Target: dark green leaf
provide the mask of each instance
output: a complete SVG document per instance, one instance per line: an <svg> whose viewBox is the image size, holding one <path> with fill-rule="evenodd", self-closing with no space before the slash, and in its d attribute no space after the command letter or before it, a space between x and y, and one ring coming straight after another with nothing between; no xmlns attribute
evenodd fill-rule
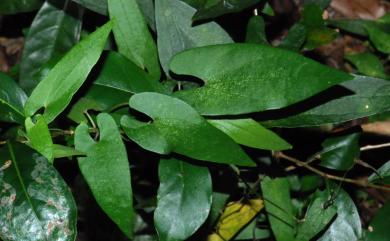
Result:
<svg viewBox="0 0 390 241"><path fill-rule="evenodd" d="M267 176L261 183L261 187L269 222L270 222L273 233L277 241L295 241L294 236L296 224L294 217L289 188L289 181L285 178L281 178L271 179Z"/></svg>
<svg viewBox="0 0 390 241"><path fill-rule="evenodd" d="M312 4L316 4L317 5L323 10L325 10L329 5L331 1L332 0L304 0L304 5Z"/></svg>
<svg viewBox="0 0 390 241"><path fill-rule="evenodd" d="M214 225L223 211L224 208L230 195L228 194L216 192L213 192L212 197L212 205L210 210L210 214L208 218L208 222L210 225Z"/></svg>
<svg viewBox="0 0 390 241"><path fill-rule="evenodd" d="M264 19L260 16L252 16L249 21L247 26L245 42L249 43L253 43L268 44L265 31L265 24Z"/></svg>
<svg viewBox="0 0 390 241"><path fill-rule="evenodd" d="M129 102L131 108L144 113L155 120L151 123L140 123L128 117L124 117L121 122L127 135L134 141L147 150L154 151L163 154L174 152L188 156L196 159L221 163L226 163L247 166L254 166L253 162L237 144L225 134L211 125L190 106L186 103L178 99L168 96L156 93L146 93L133 95Z"/></svg>
<svg viewBox="0 0 390 241"><path fill-rule="evenodd" d="M387 241L389 240L390 218L390 203L388 200L385 204L378 212L372 220L370 224L370 229L373 231L368 231L367 234L366 241Z"/></svg>
<svg viewBox="0 0 390 241"><path fill-rule="evenodd" d="M270 16L275 16L275 12L271 5L270 5L268 1L267 1L264 6L262 10L262 14L263 13Z"/></svg>
<svg viewBox="0 0 390 241"><path fill-rule="evenodd" d="M33 11L37 9L41 6L43 1L41 0L28 0L30 1L22 0L1 0L0 5L0 13L1 15L10 14L14 14L18 13L25 12Z"/></svg>
<svg viewBox="0 0 390 241"><path fill-rule="evenodd" d="M320 165L331 169L340 170L347 170L353 166L360 153L360 149L359 144L360 133L355 133L344 136L334 137L326 139L322 144L323 150L319 153L321 161Z"/></svg>
<svg viewBox="0 0 390 241"><path fill-rule="evenodd" d="M24 119L25 119L23 111L23 107L27 99L27 96L21 88L15 83L13 79L12 79L4 73L0 72L0 121L11 122L15 122L20 124L24 123Z"/></svg>
<svg viewBox="0 0 390 241"><path fill-rule="evenodd" d="M3 241L13 241L17 240L30 241L74 241L76 237L76 223L77 219L76 214L77 208L71 193L69 189L64 181L54 168L45 158L24 145L15 143L7 143L6 147L0 149L0 155L3 166L0 169L0 186L1 190L0 195L1 202L0 209L0 236Z"/></svg>
<svg viewBox="0 0 390 241"><path fill-rule="evenodd" d="M195 166L175 159L160 160L159 170L160 186L158 192L158 202L157 207L154 213L154 221L159 237L159 241L167 241L184 240L193 234L205 221L209 213L212 201L212 186L210 173L207 168Z"/></svg>
<svg viewBox="0 0 390 241"><path fill-rule="evenodd" d="M68 52L55 66L44 79L36 87L27 101L24 109L27 116L32 116L40 109L43 107L45 108L43 116L48 123L54 120L56 116L60 114L64 110L71 100L73 96L84 82L92 68L98 60L104 47L107 38L111 30L112 26L111 21L83 40Z"/></svg>
<svg viewBox="0 0 390 241"><path fill-rule="evenodd" d="M198 20L212 18L220 16L228 13L239 12L261 1L259 0L205 0L196 13L193 18L194 20Z"/></svg>
<svg viewBox="0 0 390 241"><path fill-rule="evenodd" d="M210 22L194 26L191 19L196 10L182 1L176 0L160 0L156 2L156 20L158 48L160 61L163 68L166 74L170 73L168 65L171 59L175 54L184 50L196 47L233 42L229 35L217 24L214 22Z"/></svg>
<svg viewBox="0 0 390 241"><path fill-rule="evenodd" d="M225 133L238 143L247 146L260 149L271 150L281 150L290 149L293 147L273 132L265 128L258 123L252 119L240 119L232 120L225 119L227 120L208 120L208 122Z"/></svg>
<svg viewBox="0 0 390 241"><path fill-rule="evenodd" d="M369 178L368 180L371 182L380 183L388 185L390 185L390 161L387 162L377 170L377 173L372 174Z"/></svg>
<svg viewBox="0 0 390 241"><path fill-rule="evenodd" d="M156 80L160 78L160 67L158 62L157 49L141 11L136 0L108 0L108 8L111 19L115 19L113 26L113 31L119 52L139 66L139 67L148 71L152 78Z"/></svg>
<svg viewBox="0 0 390 241"><path fill-rule="evenodd" d="M359 35L363 36L367 36L368 35L366 30L365 29L365 25L368 21L369 20L355 19L354 20L348 19L340 19L336 20L329 20L326 22L328 26L329 25L338 28L345 31L353 33Z"/></svg>
<svg viewBox="0 0 390 241"><path fill-rule="evenodd" d="M375 47L375 48L384 53L389 54L390 54L390 33L389 26L381 26L383 25L378 23L372 22L366 22L365 27L371 42L372 42Z"/></svg>
<svg viewBox="0 0 390 241"><path fill-rule="evenodd" d="M195 76L205 81L205 85L199 88L176 92L175 96L182 99L191 105L202 114L211 115L241 114L284 107L302 100L341 82L352 79L352 76L320 64L312 60L292 52L264 45L246 44L228 44L224 45L211 46L193 49L180 53L173 58L170 67L175 73Z"/></svg>
<svg viewBox="0 0 390 241"><path fill-rule="evenodd" d="M349 54L345 55L345 59L346 59L354 65L355 65L358 71L359 72L365 75L381 78L385 79L388 78L387 73L386 75L385 70L383 64L377 56L369 52L366 52L362 53L357 53Z"/></svg>
<svg viewBox="0 0 390 241"><path fill-rule="evenodd" d="M25 43L20 68L20 84L29 94L39 82L35 77L42 65L53 58L62 56L79 41L81 29L81 10L72 4L64 3L60 8L48 2L45 2L37 14L28 32ZM71 11L76 17L70 15L65 11Z"/></svg>
<svg viewBox="0 0 390 241"><path fill-rule="evenodd" d="M298 52L302 47L305 41L306 41L306 37L307 31L305 26L300 23L297 23L292 26L289 31L288 34L282 41L278 47L280 47L289 50Z"/></svg>
<svg viewBox="0 0 390 241"><path fill-rule="evenodd" d="M43 116L37 115L35 119L35 124L30 117L26 119L25 124L28 140L28 144L36 150L45 157L46 157L51 164L53 163L53 143L51 135L46 122Z"/></svg>
<svg viewBox="0 0 390 241"><path fill-rule="evenodd" d="M97 142L92 139L89 133L89 127L84 123L80 124L76 129L75 134L75 145L76 149L86 154L86 157L79 157L78 161L80 169L90 188L97 202L103 210L118 226L130 239L133 235L134 213L133 206L130 170L125 147L121 139L120 133L114 120L110 115L103 113L98 115L97 122L99 129L99 141Z"/></svg>
<svg viewBox="0 0 390 241"><path fill-rule="evenodd" d="M330 43L335 39L337 38L338 34L338 32L332 29L324 27L320 27L322 28L314 28L310 29L310 27L307 31L307 37L305 45L304 44L305 49L310 50L314 49L323 45L329 44Z"/></svg>
<svg viewBox="0 0 390 241"><path fill-rule="evenodd" d="M255 219L241 231L240 232L234 239L235 240L257 240L266 239L270 237L271 235L270 230L266 229L261 229L257 227L256 226L257 220Z"/></svg>
<svg viewBox="0 0 390 241"><path fill-rule="evenodd" d="M388 81L371 77L361 76L355 76L354 80L346 82L342 86L354 92L355 94L332 100L322 105L318 106L300 114L283 119L270 121L263 124L267 126L280 127L295 127L312 126L336 123L341 123L347 121L369 116L390 110L390 82Z"/></svg>
<svg viewBox="0 0 390 241"><path fill-rule="evenodd" d="M103 15L108 15L108 11L107 0L72 0L87 8Z"/></svg>

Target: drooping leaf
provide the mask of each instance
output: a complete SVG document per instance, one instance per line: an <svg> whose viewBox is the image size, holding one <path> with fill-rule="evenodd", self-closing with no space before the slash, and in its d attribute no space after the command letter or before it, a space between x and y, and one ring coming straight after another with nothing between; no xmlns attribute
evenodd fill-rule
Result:
<svg viewBox="0 0 390 241"><path fill-rule="evenodd" d="M154 120L152 123L146 123L133 120L129 117L125 116L121 122L128 137L144 148L162 154L166 154L174 152L188 156L196 159L220 163L226 163L247 166L251 166L255 164L236 143L225 134L211 125L190 106L186 103L176 98L156 93L146 92L134 95L130 99L129 104L131 108L144 113Z"/></svg>
<svg viewBox="0 0 390 241"><path fill-rule="evenodd" d="M320 165L331 169L340 170L347 170L353 166L360 153L359 143L360 133L355 133L347 135L336 137L327 138L322 144L323 150L321 150L320 155L321 162Z"/></svg>
<svg viewBox="0 0 390 241"><path fill-rule="evenodd" d="M19 79L21 87L30 94L39 81L35 76L38 72L40 67L51 59L53 58L62 56L69 50L79 41L81 29L81 18L82 12L76 5L65 2L60 7L48 2L45 2L37 14L28 32L23 51L20 67ZM67 11L70 11L74 16L70 15Z"/></svg>
<svg viewBox="0 0 390 241"><path fill-rule="evenodd" d="M113 26L113 31L119 52L139 66L140 68L145 69L149 72L153 79L159 79L160 75L160 67L158 62L157 49L141 11L136 0L108 0L108 8L111 19L115 19Z"/></svg>
<svg viewBox="0 0 390 241"><path fill-rule="evenodd" d="M194 233L206 220L211 207L212 197L212 186L210 173L207 168L196 166L174 159L164 160L160 160L159 169L160 186L158 192L158 202L157 207L154 213L154 221L160 240L163 241L185 240Z"/></svg>
<svg viewBox="0 0 390 241"><path fill-rule="evenodd" d="M371 182L378 183L387 184L385 185L390 185L390 161L387 162L377 170L377 173L373 173L369 178L368 180Z"/></svg>
<svg viewBox="0 0 390 241"><path fill-rule="evenodd" d="M27 96L23 90L15 83L13 79L12 79L4 73L0 72L0 121L11 122L15 122L20 124L24 123L24 119L25 119L23 111L23 107L27 99Z"/></svg>
<svg viewBox="0 0 390 241"><path fill-rule="evenodd" d="M294 219L293 206L292 206L289 188L289 183L286 178L282 178L270 179L269 177L265 177L261 183L261 187L265 204L265 207L272 230L275 237L277 241L295 241L294 234L295 236L295 231L296 223Z"/></svg>
<svg viewBox="0 0 390 241"><path fill-rule="evenodd" d="M208 241L229 241L244 227L253 219L264 206L262 199L251 199L247 200L228 203L225 209L219 219L215 232L208 236Z"/></svg>
<svg viewBox="0 0 390 241"><path fill-rule="evenodd" d="M92 68L98 60L104 47L107 38L112 28L112 23L109 22L83 40L69 51L55 66L43 80L36 87L27 101L24 109L27 116L32 116L40 109L43 107L45 108L43 115L48 123L54 120L56 116L60 114L64 110L71 100L73 96L84 82Z"/></svg>
<svg viewBox="0 0 390 241"><path fill-rule="evenodd" d="M161 0L156 2L156 21L158 49L161 64L166 74L169 74L169 68L168 66L171 59L174 55L184 50L196 47L218 44L229 43L233 42L229 35L217 24L214 22L210 22L194 26L191 19L196 10L182 1L176 0Z"/></svg>
<svg viewBox="0 0 390 241"><path fill-rule="evenodd" d="M196 13L193 17L194 20L198 20L212 18L220 16L228 13L239 12L261 1L259 0L205 0Z"/></svg>
<svg viewBox="0 0 390 241"><path fill-rule="evenodd" d="M228 44L222 45L202 47L193 49L180 53L174 57L170 64L171 70L177 74L190 75L196 76L204 81L205 85L199 88L175 92L175 96L187 102L202 114L209 115L217 115L240 114L280 108L284 107L302 100L320 92L334 85L353 78L352 76L328 67L289 51L258 44Z"/></svg>
<svg viewBox="0 0 390 241"><path fill-rule="evenodd" d="M327 124L339 123L364 117L370 116L390 110L390 81L364 76L355 76L354 80L343 83L342 86L355 93L354 94L335 99L304 112L293 116L277 120L268 121L262 123L268 127L293 127L316 126Z"/></svg>
<svg viewBox="0 0 390 241"><path fill-rule="evenodd" d="M86 157L79 157L78 161L80 169L90 188L97 202L103 210L118 226L130 239L133 234L134 215L132 196L132 192L130 170L125 147L121 139L120 133L114 120L109 114L103 113L97 116L97 122L99 129L99 141L94 141L90 136L88 126L84 123L80 124L76 129L75 134L75 145L76 149L86 154Z"/></svg>
<svg viewBox="0 0 390 241"><path fill-rule="evenodd" d="M252 16L249 21L247 26L246 33L245 42L250 43L269 44L266 37L265 28L265 24L264 19L260 16Z"/></svg>
<svg viewBox="0 0 390 241"><path fill-rule="evenodd" d="M1 164L0 173L0 185L1 189L0 196L1 201L0 210L0 236L3 241L25 240L26 241L46 240L61 241L72 241L76 239L77 208L71 193L65 182L53 167L46 159L25 145L17 143L7 143L6 146L0 149Z"/></svg>
<svg viewBox="0 0 390 241"><path fill-rule="evenodd" d="M46 157L51 164L53 163L53 143L51 135L47 124L45 120L41 115L37 115L35 119L35 124L29 116L26 120L25 124L28 140L28 144L36 150L45 157Z"/></svg>
<svg viewBox="0 0 390 241"><path fill-rule="evenodd" d="M0 3L0 14L2 15L9 14L13 14L33 11L37 9L42 5L43 1L44 0L28 0L30 1L22 0L2 0Z"/></svg>
<svg viewBox="0 0 390 241"><path fill-rule="evenodd" d="M78 151L75 149L71 147L55 144L53 144L53 157L55 158L59 158L75 156L86 155L82 152Z"/></svg>
<svg viewBox="0 0 390 241"><path fill-rule="evenodd" d="M378 212L371 221L369 226L369 230L366 234L366 241L388 241L389 237L390 221L390 203L388 200L384 205Z"/></svg>
<svg viewBox="0 0 390 241"><path fill-rule="evenodd" d="M365 75L381 78L385 79L389 78L385 72L385 70L383 64L377 56L369 52L366 52L362 53L356 53L345 55L345 59L346 59L354 65L355 65L358 71L359 72Z"/></svg>
<svg viewBox="0 0 390 241"><path fill-rule="evenodd" d="M214 126L222 131L229 136L235 141L240 144L255 148L267 150L281 150L290 149L292 146L273 132L265 128L258 123L252 119L241 119L231 120L225 119L227 120L208 120L208 122Z"/></svg>

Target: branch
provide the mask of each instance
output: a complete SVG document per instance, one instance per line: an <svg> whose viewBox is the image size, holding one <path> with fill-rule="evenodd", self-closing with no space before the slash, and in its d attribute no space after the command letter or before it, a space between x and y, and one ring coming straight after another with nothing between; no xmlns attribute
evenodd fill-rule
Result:
<svg viewBox="0 0 390 241"><path fill-rule="evenodd" d="M390 143L383 143L385 144L373 145L368 145L360 148L360 151L365 151L370 150L383 148L390 147Z"/></svg>

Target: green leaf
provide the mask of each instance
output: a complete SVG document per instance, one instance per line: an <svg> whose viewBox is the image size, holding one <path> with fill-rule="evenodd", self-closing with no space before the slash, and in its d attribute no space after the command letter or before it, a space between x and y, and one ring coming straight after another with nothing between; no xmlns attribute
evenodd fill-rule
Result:
<svg viewBox="0 0 390 241"><path fill-rule="evenodd" d="M4 73L0 72L0 121L11 122L15 122L20 124L24 123L24 119L25 119L23 111L23 107L27 99L27 96L21 88L15 83L13 79L12 79Z"/></svg>
<svg viewBox="0 0 390 241"><path fill-rule="evenodd" d="M347 170L353 166L356 158L358 158L360 151L359 143L360 133L355 133L347 135L336 137L329 138L325 140L322 144L323 150L319 153L321 161L320 165L332 169L339 170L343 170L343 171Z"/></svg>
<svg viewBox="0 0 390 241"><path fill-rule="evenodd" d="M373 219L371 220L370 227L373 230L367 232L366 241L388 241L389 237L390 221L390 203L388 200L384 205L377 213Z"/></svg>
<svg viewBox="0 0 390 241"><path fill-rule="evenodd" d="M121 122L128 137L144 148L162 154L166 154L174 152L201 160L222 163L235 164L245 166L254 166L253 162L237 144L225 134L211 125L190 106L186 103L178 99L168 96L156 93L150 93L147 92L134 95L130 99L129 104L131 108L144 113L154 120L152 123L142 123L132 120L128 117L124 117Z"/></svg>
<svg viewBox="0 0 390 241"><path fill-rule="evenodd" d="M99 13L103 15L108 15L108 11L107 0L73 0L73 1L78 3L86 8L87 8L95 12Z"/></svg>
<svg viewBox="0 0 390 241"><path fill-rule="evenodd" d="M48 163L46 159L25 145L17 143L7 143L7 145L0 150L0 157L3 165L0 170L0 185L1 189L0 196L1 201L0 210L0 236L3 241L25 240L26 241L40 240L45 241L72 241L76 239L77 208L69 188L54 167Z"/></svg>
<svg viewBox="0 0 390 241"><path fill-rule="evenodd" d="M187 102L202 114L207 115L217 115L240 114L280 108L284 107L305 99L343 81L350 80L352 76L320 64L312 60L292 52L264 45L246 44L228 44L224 45L211 46L193 49L180 53L173 58L170 66L172 71L179 74L196 76L204 81L205 85L199 88L176 92L175 96Z"/></svg>
<svg viewBox="0 0 390 241"><path fill-rule="evenodd" d="M355 241L359 240L362 236L362 225L360 220L359 213L353 201L348 194L348 193L341 189L340 189L338 185L334 185L333 191L337 191L337 196L333 200L333 206L337 208L337 216L336 218L325 232L318 241ZM326 194L323 191L322 194Z"/></svg>
<svg viewBox="0 0 390 241"><path fill-rule="evenodd" d="M30 93L39 82L39 81L35 76L38 72L41 66L53 58L59 57L63 55L75 45L79 41L81 29L81 22L82 12L78 7L73 4L63 3L62 9L48 2L45 2L35 17L33 22L28 32L25 43L21 60L19 80L21 86L26 92ZM66 11L70 11L74 16L72 16Z"/></svg>
<svg viewBox="0 0 390 241"><path fill-rule="evenodd" d="M369 36L370 40L373 44L375 48L384 53L389 54L390 54L390 35L389 26L382 26L382 24L379 24L371 22L366 22L365 27L366 30Z"/></svg>
<svg viewBox="0 0 390 241"><path fill-rule="evenodd" d="M108 8L111 19L115 19L113 26L113 31L119 52L143 69L146 69L154 79L160 79L160 67L158 62L157 49L141 11L136 0L108 0Z"/></svg>
<svg viewBox="0 0 390 241"><path fill-rule="evenodd" d="M265 24L264 19L260 16L252 16L249 21L246 30L246 35L245 42L250 43L269 44L266 37L265 28Z"/></svg>
<svg viewBox="0 0 390 241"><path fill-rule="evenodd" d="M97 122L99 129L99 141L94 141L89 134L89 127L84 123L80 124L76 129L75 134L75 146L77 150L86 154L86 157L79 157L78 161L80 169L90 188L97 202L103 210L118 226L130 239L133 234L133 227L135 214L133 208L132 192L130 170L125 147L123 143L117 126L113 118L107 114L103 113L98 115Z"/></svg>
<svg viewBox="0 0 390 241"><path fill-rule="evenodd" d="M304 0L304 5L315 4L320 7L321 10L325 10L330 4L331 0Z"/></svg>
<svg viewBox="0 0 390 241"><path fill-rule="evenodd" d="M309 206L304 218L304 221L298 225L297 230L297 235L296 240L303 241L308 241L312 239L316 235L325 228L332 219L336 214L337 210L335 206L328 204L329 200L324 197L317 197Z"/></svg>
<svg viewBox="0 0 390 241"><path fill-rule="evenodd" d="M369 182L378 183L389 185L390 185L390 161L387 162L377 170L377 173L373 173L369 178Z"/></svg>
<svg viewBox="0 0 390 241"><path fill-rule="evenodd" d="M212 18L220 16L228 13L239 12L255 4L260 2L260 0L205 0L202 5L198 8L198 10L192 19L197 20Z"/></svg>
<svg viewBox="0 0 390 241"><path fill-rule="evenodd" d="M53 144L53 157L55 158L59 158L75 156L86 155L82 152L78 151L71 147L59 145L57 144Z"/></svg>
<svg viewBox="0 0 390 241"><path fill-rule="evenodd" d="M350 20L352 19L339 19L335 20L331 19L326 21L326 24L340 29L348 32L363 36L367 36L368 35L366 30L365 29L365 25L368 21L369 20L356 19Z"/></svg>
<svg viewBox="0 0 390 241"><path fill-rule="evenodd" d="M385 79L389 78L385 72L385 70L383 64L377 56L369 52L366 52L362 53L353 53L345 55L345 59L352 63L354 65L355 65L358 71L359 72L365 75L381 78Z"/></svg>
<svg viewBox="0 0 390 241"><path fill-rule="evenodd" d="M225 133L238 143L247 146L260 149L269 150L283 150L290 149L293 147L273 132L265 128L258 123L252 119L241 119L231 120L225 119L227 120L208 120L208 122Z"/></svg>
<svg viewBox="0 0 390 241"><path fill-rule="evenodd" d="M206 220L210 210L212 201L212 186L210 173L207 168L196 166L174 159L160 160L159 173L160 184L158 192L158 202L157 207L154 213L154 222L159 236L159 240L166 241L184 240L191 236Z"/></svg>
<svg viewBox="0 0 390 241"><path fill-rule="evenodd" d="M277 241L295 241L294 236L296 224L294 217L289 188L289 181L285 178L280 178L270 179L269 177L265 177L261 183L261 187L269 222L274 235Z"/></svg>
<svg viewBox="0 0 390 241"><path fill-rule="evenodd" d="M229 198L230 195L228 194L216 192L213 192L212 197L212 203L209 216L208 218L208 222L210 225L214 225L223 211L224 208L226 203Z"/></svg>
<svg viewBox="0 0 390 241"><path fill-rule="evenodd" d="M240 232L234 239L235 240L254 240L260 239L258 240L270 238L269 237L271 236L270 230L266 229L261 229L256 226L257 220L255 219L241 231Z"/></svg>
<svg viewBox="0 0 390 241"><path fill-rule="evenodd" d="M41 0L28 0L30 1L22 0L2 0L0 3L0 15L13 14L33 11L37 9L41 6L43 1Z"/></svg>
<svg viewBox="0 0 390 241"><path fill-rule="evenodd" d="M69 51L55 66L43 80L36 87L27 101L24 109L27 116L32 116L40 109L43 107L45 108L43 115L48 123L54 120L56 116L60 114L64 110L71 100L74 95L86 79L89 73L98 60L103 49L107 38L111 30L112 24L109 22L83 40Z"/></svg>
<svg viewBox="0 0 390 241"><path fill-rule="evenodd" d="M166 74L169 75L169 62L174 55L184 50L196 47L233 42L229 35L217 24L214 22L210 22L193 26L192 19L191 19L196 10L182 1L176 0L160 0L156 2L156 21L158 49L161 64Z"/></svg>
<svg viewBox="0 0 390 241"><path fill-rule="evenodd" d="M35 119L35 124L30 117L26 119L25 124L27 135L29 142L27 143L36 150L45 157L46 157L51 164L53 163L53 143L51 135L46 122L43 116L37 115Z"/></svg>
<svg viewBox="0 0 390 241"><path fill-rule="evenodd" d="M390 109L390 82L382 79L364 76L355 76L355 79L344 83L343 86L356 94L346 96L332 100L324 104L320 105L302 113L282 119L263 122L264 125L268 127L294 127L315 126L336 123L340 123L384 112Z"/></svg>
<svg viewBox="0 0 390 241"><path fill-rule="evenodd" d="M299 52L302 47L304 43L306 40L307 31L305 26L300 23L296 23L290 28L288 33L287 35L282 41L278 47L280 47L289 50Z"/></svg>

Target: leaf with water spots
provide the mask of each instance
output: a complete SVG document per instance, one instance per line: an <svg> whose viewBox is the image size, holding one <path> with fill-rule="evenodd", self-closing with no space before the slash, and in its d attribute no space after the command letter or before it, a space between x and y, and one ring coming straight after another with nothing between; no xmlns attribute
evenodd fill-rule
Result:
<svg viewBox="0 0 390 241"><path fill-rule="evenodd" d="M71 241L75 240L76 232L76 214L77 208L71 193L66 184L54 167L48 163L47 159L42 156L27 146L19 143L9 143L0 150L0 216L0 236L3 241L13 241L17 240L30 241Z"/></svg>

